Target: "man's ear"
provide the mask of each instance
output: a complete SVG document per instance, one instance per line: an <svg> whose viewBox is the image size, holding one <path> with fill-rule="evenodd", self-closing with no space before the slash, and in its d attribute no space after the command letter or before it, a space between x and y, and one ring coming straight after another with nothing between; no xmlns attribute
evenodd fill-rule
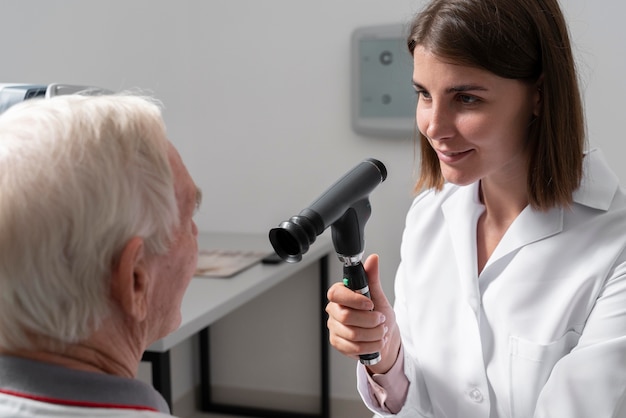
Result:
<svg viewBox="0 0 626 418"><path fill-rule="evenodd" d="M125 245L120 255L118 263L114 268L111 280L111 293L112 297L118 304L125 314L140 322L146 318L148 311L148 294L150 279L146 264L144 242L142 238L138 237L133 237Z"/></svg>

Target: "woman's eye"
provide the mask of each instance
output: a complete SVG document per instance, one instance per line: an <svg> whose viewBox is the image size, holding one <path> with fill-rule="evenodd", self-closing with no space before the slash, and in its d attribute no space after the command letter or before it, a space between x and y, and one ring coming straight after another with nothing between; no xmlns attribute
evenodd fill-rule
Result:
<svg viewBox="0 0 626 418"><path fill-rule="evenodd" d="M431 98L428 92L424 90L419 89L415 89L415 93L420 97L424 99L429 99Z"/></svg>
<svg viewBox="0 0 626 418"><path fill-rule="evenodd" d="M479 99L473 96L469 95L464 95L464 94L458 96L458 100L462 102L464 104L474 104L478 102L480 100Z"/></svg>

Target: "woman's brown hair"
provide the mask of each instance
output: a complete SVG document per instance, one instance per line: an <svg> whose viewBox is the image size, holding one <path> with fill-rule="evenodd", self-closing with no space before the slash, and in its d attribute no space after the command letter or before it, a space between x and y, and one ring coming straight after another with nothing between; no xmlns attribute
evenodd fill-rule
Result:
<svg viewBox="0 0 626 418"><path fill-rule="evenodd" d="M413 20L407 42L410 54L419 44L436 55L454 63L483 69L503 78L527 80L540 86L542 102L539 115L531 122L528 141L529 161L527 185L530 205L543 211L558 205L568 206L572 203L573 193L579 186L582 175L582 162L586 136L581 96L567 26L557 0L433 0ZM442 189L444 182L437 157L424 135L420 133L421 160L420 175L415 187L416 191L426 188Z"/></svg>

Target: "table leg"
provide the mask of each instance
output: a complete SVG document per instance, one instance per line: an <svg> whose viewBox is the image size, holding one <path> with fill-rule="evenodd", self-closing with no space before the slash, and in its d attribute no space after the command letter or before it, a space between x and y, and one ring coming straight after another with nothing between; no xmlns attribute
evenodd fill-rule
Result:
<svg viewBox="0 0 626 418"><path fill-rule="evenodd" d="M329 285L329 256L327 255L320 259L320 292L319 296L321 317L320 322L321 325L320 332L321 374L321 418L330 418L330 373L329 350L329 332L327 326L327 314L325 310L327 301L327 293Z"/></svg>
<svg viewBox="0 0 626 418"><path fill-rule="evenodd" d="M206 327L199 332L200 348L201 390L201 411L206 412L212 412L224 414L262 418L330 418L330 380L328 330L326 325L327 317L325 311L329 272L328 267L328 254L320 259L319 263L320 273L320 291L319 295L321 315L320 319L321 325L320 329L321 343L320 347L321 365L321 381L320 414L310 414L231 405L221 404L213 402L210 377L210 327Z"/></svg>

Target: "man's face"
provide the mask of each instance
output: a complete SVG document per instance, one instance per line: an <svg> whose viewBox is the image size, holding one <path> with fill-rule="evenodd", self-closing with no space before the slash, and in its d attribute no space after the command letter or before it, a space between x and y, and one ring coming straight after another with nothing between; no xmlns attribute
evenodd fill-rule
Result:
<svg viewBox="0 0 626 418"><path fill-rule="evenodd" d="M168 252L154 257L152 271L155 278L155 285L153 289L150 306L150 314L155 320L153 324L154 340L164 337L173 331L181 324L181 305L184 294L195 272L197 266L198 248L197 240L198 232L193 216L201 201L201 194L184 165L180 156L174 147L170 143L169 154L169 160L172 168L175 184L175 192L179 210L180 222L174 233L173 241Z"/></svg>

